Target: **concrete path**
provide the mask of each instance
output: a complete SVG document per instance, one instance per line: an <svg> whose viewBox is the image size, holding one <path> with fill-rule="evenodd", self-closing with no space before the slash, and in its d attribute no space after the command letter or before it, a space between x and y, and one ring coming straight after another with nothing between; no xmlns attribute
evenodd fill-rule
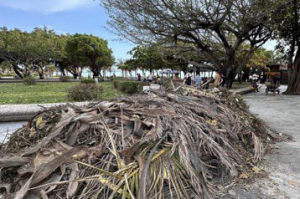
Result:
<svg viewBox="0 0 300 199"><path fill-rule="evenodd" d="M244 96L244 98L250 106L250 111L252 112L265 121L271 128L275 129L280 133L293 136L293 141L289 142L284 142L276 144L277 149L274 153L266 155L265 160L266 167L265 169L269 174L268 178L256 179L256 182L250 186L244 187L237 190L233 198L243 198L247 199L252 198L265 198L300 199L300 96L274 95L265 95L265 87L263 86L258 93L252 93ZM286 86L281 86L281 90L282 92L286 90Z"/></svg>
<svg viewBox="0 0 300 199"><path fill-rule="evenodd" d="M22 122L12 122L0 123L0 143L3 143L7 141L8 140L8 136L12 133L19 129L20 128L24 125L28 123L24 121Z"/></svg>
<svg viewBox="0 0 300 199"><path fill-rule="evenodd" d="M249 88L251 87L244 87L246 88L234 89L229 89L231 90L228 90L232 92L240 95L244 95L248 93L251 93L253 91Z"/></svg>

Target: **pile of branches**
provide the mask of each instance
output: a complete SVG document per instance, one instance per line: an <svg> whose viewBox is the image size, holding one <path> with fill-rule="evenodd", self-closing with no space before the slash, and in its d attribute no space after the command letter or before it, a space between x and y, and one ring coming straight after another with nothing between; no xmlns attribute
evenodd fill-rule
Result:
<svg viewBox="0 0 300 199"><path fill-rule="evenodd" d="M199 91L189 90L184 95L154 93L147 95L138 95L120 98L109 102L102 102L84 107L77 107L69 105L50 109L39 113L23 128L13 133L6 144L1 145L0 160L0 190L3 198L45 198L137 198L141 199L156 198L209 198L220 197L222 193L241 173L259 162L263 156L266 142L277 137L250 113L241 98L233 95L222 97L217 94Z"/></svg>

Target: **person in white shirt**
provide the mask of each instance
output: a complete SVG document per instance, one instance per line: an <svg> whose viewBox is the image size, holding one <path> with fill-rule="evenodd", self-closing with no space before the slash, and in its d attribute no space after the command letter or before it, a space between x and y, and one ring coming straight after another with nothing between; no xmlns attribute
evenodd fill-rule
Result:
<svg viewBox="0 0 300 199"><path fill-rule="evenodd" d="M151 72L147 78L148 82L149 80L149 85L151 85L153 78L153 74Z"/></svg>

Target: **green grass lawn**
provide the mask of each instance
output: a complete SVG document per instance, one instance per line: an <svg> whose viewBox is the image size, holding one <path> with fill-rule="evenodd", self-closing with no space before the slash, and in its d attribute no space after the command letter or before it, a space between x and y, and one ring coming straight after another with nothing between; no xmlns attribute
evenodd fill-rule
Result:
<svg viewBox="0 0 300 199"><path fill-rule="evenodd" d="M54 83L38 83L35 85L27 86L22 83L0 83L0 104L21 104L44 103L49 103L68 102L67 95L68 89L77 84L77 82L58 82ZM124 95L123 93L115 89L114 88L112 82L105 82L99 83L103 88L103 95L102 93L103 100L107 100L112 99L119 96Z"/></svg>

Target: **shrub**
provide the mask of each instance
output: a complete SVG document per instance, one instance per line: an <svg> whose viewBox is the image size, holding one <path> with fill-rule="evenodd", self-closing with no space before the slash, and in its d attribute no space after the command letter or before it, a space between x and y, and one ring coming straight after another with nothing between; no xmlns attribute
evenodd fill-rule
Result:
<svg viewBox="0 0 300 199"><path fill-rule="evenodd" d="M23 78L23 83L26 85L35 85L36 83L36 81L34 77L28 76L30 77L27 77Z"/></svg>
<svg viewBox="0 0 300 199"><path fill-rule="evenodd" d="M141 92L142 88L141 90L141 83L136 81L119 81L117 85L118 89L123 92L130 94Z"/></svg>
<svg viewBox="0 0 300 199"><path fill-rule="evenodd" d="M82 83L84 84L79 84L71 88L68 93L68 98L69 100L78 101L85 101L96 100L100 100L101 98L102 91L102 87L99 86L95 84L90 84Z"/></svg>
<svg viewBox="0 0 300 199"><path fill-rule="evenodd" d="M150 85L146 82L133 81L122 78L114 78L113 83L114 88L126 93L130 94L137 93L138 93L142 91L142 87L146 85Z"/></svg>
<svg viewBox="0 0 300 199"><path fill-rule="evenodd" d="M113 85L115 89L118 89L118 86L120 81L114 80L113 81Z"/></svg>
<svg viewBox="0 0 300 199"><path fill-rule="evenodd" d="M60 76L59 78L61 82L68 82L69 78L68 76Z"/></svg>
<svg viewBox="0 0 300 199"><path fill-rule="evenodd" d="M95 80L93 79L81 79L81 83L84 84L95 84Z"/></svg>

